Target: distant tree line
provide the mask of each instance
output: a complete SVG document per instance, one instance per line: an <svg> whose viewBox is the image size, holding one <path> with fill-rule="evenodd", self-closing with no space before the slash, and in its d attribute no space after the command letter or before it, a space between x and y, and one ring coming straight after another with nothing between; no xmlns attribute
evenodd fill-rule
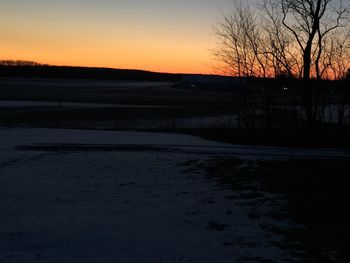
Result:
<svg viewBox="0 0 350 263"><path fill-rule="evenodd" d="M159 73L140 70L116 69L108 68L84 67L64 66L53 66L30 61L12 60L2 60L0 63L0 77L21 78L34 78L77 79L113 80L124 80L147 81L179 81L183 75L177 74L163 73Z"/></svg>
<svg viewBox="0 0 350 263"><path fill-rule="evenodd" d="M0 66L9 67L13 67L30 66L47 66L49 65L38 63L33 61L17 60L0 60Z"/></svg>

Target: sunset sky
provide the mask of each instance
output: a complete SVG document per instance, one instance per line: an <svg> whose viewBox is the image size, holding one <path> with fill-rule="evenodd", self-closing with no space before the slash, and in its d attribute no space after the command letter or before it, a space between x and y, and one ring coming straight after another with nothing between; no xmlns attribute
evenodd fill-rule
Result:
<svg viewBox="0 0 350 263"><path fill-rule="evenodd" d="M210 50L215 47L215 37L212 30L213 25L220 15L220 9L229 10L232 5L232 0L0 0L1 5L0 12L0 59L20 59L58 65L72 65L142 69L165 72L202 73L212 73L213 58Z"/></svg>

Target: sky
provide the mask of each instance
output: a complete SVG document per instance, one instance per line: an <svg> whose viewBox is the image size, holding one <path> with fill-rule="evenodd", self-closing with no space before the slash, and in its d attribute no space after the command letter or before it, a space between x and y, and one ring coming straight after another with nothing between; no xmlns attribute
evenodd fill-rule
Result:
<svg viewBox="0 0 350 263"><path fill-rule="evenodd" d="M220 9L229 10L232 6L232 0L0 0L0 59L16 59L27 60L56 65L70 65L141 69L163 72L200 73L213 73L213 65L214 61L211 50L215 48L215 36L212 29L214 24L220 16Z"/></svg>

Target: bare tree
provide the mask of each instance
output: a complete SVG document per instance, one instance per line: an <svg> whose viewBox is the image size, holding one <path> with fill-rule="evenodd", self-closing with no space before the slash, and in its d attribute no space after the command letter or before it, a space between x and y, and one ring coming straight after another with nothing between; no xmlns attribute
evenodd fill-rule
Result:
<svg viewBox="0 0 350 263"><path fill-rule="evenodd" d="M350 50L349 28L350 10L350 3L340 0L263 0L255 9L239 1L235 1L232 12L228 13L222 12L222 18L214 28L218 41L218 47L214 53L218 60L225 66L226 72L238 76L248 76L271 77L278 75L282 72L298 78L308 79L312 78L333 78L332 72L338 77L340 68L334 67L334 60L330 62L328 54L340 51L344 54ZM344 55L340 60L338 55L338 64L347 60Z"/></svg>
<svg viewBox="0 0 350 263"><path fill-rule="evenodd" d="M340 80L346 77L347 72L350 67L350 31L345 34L333 34L329 37L329 41L326 41L325 48L325 54L322 61L323 65L323 71L320 76L324 76L324 72L326 72L326 78L332 78L336 80Z"/></svg>
<svg viewBox="0 0 350 263"><path fill-rule="evenodd" d="M320 64L327 41L327 36L334 31L338 31L345 26L348 21L349 7L344 5L342 0L278 0L283 14L282 22L284 26L294 37L303 59L303 79L309 79L313 71L312 68L314 65L314 74L316 78L322 78Z"/></svg>
<svg viewBox="0 0 350 263"><path fill-rule="evenodd" d="M259 22L258 14L247 5L245 5L240 2L234 2L234 7L231 13L222 12L221 20L215 25L214 29L218 42L218 47L214 50L214 54L219 62L221 67L224 69L224 73L241 77L247 77L258 76L267 77L270 75L269 66L270 62L266 48L264 30Z"/></svg>
<svg viewBox="0 0 350 263"><path fill-rule="evenodd" d="M270 78L284 74L278 65L281 61L277 57L270 47L270 39L271 35L266 34L265 28L266 24L261 21L258 11L241 2L235 2L233 12L227 13L222 12L222 18L214 29L218 40L218 48L213 52L220 64L220 67L224 68L224 73L235 76L249 78L249 83L247 80L240 84L243 87L240 99L241 104L240 110L246 127L254 127L258 101L262 102L260 106L264 110L266 118L265 117L267 127L271 126L270 118L271 110L274 106L275 102L275 86L267 85L267 82L259 82L255 81L257 77Z"/></svg>
<svg viewBox="0 0 350 263"><path fill-rule="evenodd" d="M308 80L312 77L317 79L328 78L336 78L340 75L344 74L344 65L348 59L343 54L347 52L348 34L344 33L349 17L349 6L344 5L343 0L278 0L282 11L282 21L283 25L294 38L302 59L303 79ZM304 83L303 96L304 106L310 129L314 127L315 121L324 115L322 113L325 109L325 104L321 102L325 90L308 83Z"/></svg>
<svg viewBox="0 0 350 263"><path fill-rule="evenodd" d="M255 10L239 1L235 2L232 12L222 14L222 18L215 28L218 41L218 47L214 53L225 69L225 73L241 77L276 77L284 75L306 81L301 86L300 92L306 116L311 126L319 114L318 104L321 99L320 89L317 89L317 84L312 84L307 81L311 79L339 79L344 75L349 64L350 44L349 30L350 8L350 3L340 0L262 0Z"/></svg>
<svg viewBox="0 0 350 263"><path fill-rule="evenodd" d="M229 75L237 76L241 78L255 75L256 58L255 57L252 45L252 37L247 35L251 32L257 32L257 25L255 22L255 15L247 6L243 6L240 2L235 2L233 11L229 13L220 12L222 13L221 20L217 23L214 29L218 40L218 46L214 53L219 63L220 72ZM245 83L241 82L241 86L245 86L245 88L241 90L241 95L238 103L239 119L242 119L246 127L254 126L254 123L250 123L251 117L255 115L255 106L251 91Z"/></svg>

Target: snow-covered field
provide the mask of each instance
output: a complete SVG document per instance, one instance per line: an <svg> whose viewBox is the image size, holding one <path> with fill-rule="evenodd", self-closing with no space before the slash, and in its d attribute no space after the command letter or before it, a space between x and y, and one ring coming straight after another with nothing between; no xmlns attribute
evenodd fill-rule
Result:
<svg viewBox="0 0 350 263"><path fill-rule="evenodd" d="M3 108L56 108L60 107L69 108L107 108L114 107L118 106L114 104L92 103L84 103L66 102L62 102L56 101L58 102L44 101L28 101L22 100L24 101L10 100L3 100L5 101L0 101L0 107Z"/></svg>
<svg viewBox="0 0 350 263"><path fill-rule="evenodd" d="M57 107L64 108L154 108L158 109L177 108L174 106L150 105L142 105L122 104L100 103L86 103L72 102L50 101L39 101L17 100L4 100L0 102L0 108L7 108L5 109L14 108L22 109L25 108L59 108Z"/></svg>
<svg viewBox="0 0 350 263"><path fill-rule="evenodd" d="M336 157L350 154L345 152L302 150L295 150L279 148L246 147L207 141L193 136L155 133L91 131L44 129L10 129L0 128L0 262L173 262L284 262L294 262L295 257L279 247L282 237L272 230L280 228L288 229L296 226L288 219L272 219L271 213L283 205L283 198L265 193L267 202L261 202L255 208L260 217L250 217L248 206L232 197L233 193L220 187L193 163L204 163L215 157L236 156L244 158L274 158L322 156Z"/></svg>

